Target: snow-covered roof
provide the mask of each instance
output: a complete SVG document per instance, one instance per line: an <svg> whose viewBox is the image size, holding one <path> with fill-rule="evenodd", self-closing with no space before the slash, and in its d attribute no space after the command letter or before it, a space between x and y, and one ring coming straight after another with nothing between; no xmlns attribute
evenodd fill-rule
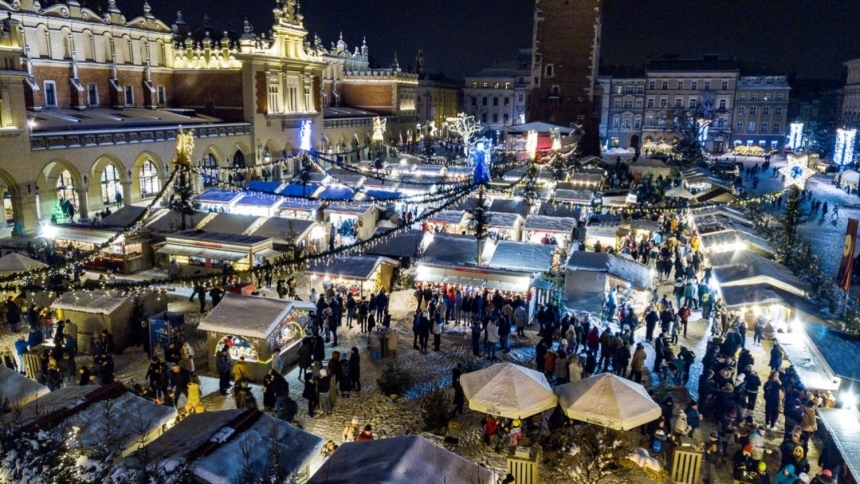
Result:
<svg viewBox="0 0 860 484"><path fill-rule="evenodd" d="M292 310L315 310L315 306L310 302L292 301L255 296L245 296L227 292L221 302L206 315L198 326L198 330L234 334L247 337L262 338L267 338L278 325L285 320Z"/></svg>
<svg viewBox="0 0 860 484"><path fill-rule="evenodd" d="M853 170L845 170L841 175L841 181L846 183L855 184L860 183L860 172Z"/></svg>
<svg viewBox="0 0 860 484"><path fill-rule="evenodd" d="M760 284L753 286L730 286L720 289L727 308L734 308L758 305L774 303L782 303L783 301L769 285L765 284Z"/></svg>
<svg viewBox="0 0 860 484"><path fill-rule="evenodd" d="M414 258L420 253L424 239L427 233L420 230L409 230L409 231L398 233L395 237L391 237L369 247L365 252L365 254L396 258ZM379 228L374 235L390 229L383 228Z"/></svg>
<svg viewBox="0 0 860 484"><path fill-rule="evenodd" d="M628 282L636 288L652 288L653 278L649 269L645 266L631 260L601 252L602 253L576 251L571 254L567 264L567 271L592 271L605 272L614 277Z"/></svg>
<svg viewBox="0 0 860 484"><path fill-rule="evenodd" d="M238 206L256 206L269 208L273 208L282 202L282 197L254 192L244 192L242 198L235 204Z"/></svg>
<svg viewBox="0 0 860 484"><path fill-rule="evenodd" d="M228 205L236 202L242 197L242 193L238 191L217 189L209 189L198 196L198 200L202 203L213 204L221 204Z"/></svg>
<svg viewBox="0 0 860 484"><path fill-rule="evenodd" d="M525 217L528 213L528 208L522 199L505 199L495 198L490 204L488 211L499 213L515 213Z"/></svg>
<svg viewBox="0 0 860 484"><path fill-rule="evenodd" d="M107 227L127 227L141 214L146 211L146 207L140 207L132 205L127 205L114 212L102 219L102 226Z"/></svg>
<svg viewBox="0 0 860 484"><path fill-rule="evenodd" d="M147 222L147 226L150 230L160 232L173 232L177 230L181 227L182 214L176 211L166 209L162 209ZM190 215L185 215L188 228L195 228L205 219L212 215L211 213L199 212Z"/></svg>
<svg viewBox="0 0 860 484"><path fill-rule="evenodd" d="M767 254L773 255L773 248L765 239L744 231L732 229L704 234L701 237L702 244L713 254L721 252L725 250L735 250L740 247L749 246Z"/></svg>
<svg viewBox="0 0 860 484"><path fill-rule="evenodd" d="M556 189L554 197L555 201L559 202L583 204L590 205L594 197L594 192L590 190Z"/></svg>
<svg viewBox="0 0 860 484"><path fill-rule="evenodd" d="M553 233L571 234L577 225L577 221L573 218L559 217L554 217L543 215L533 215L527 217L524 224L523 229L532 231L555 232Z"/></svg>
<svg viewBox="0 0 860 484"><path fill-rule="evenodd" d="M524 221L523 217L515 213L501 213L487 212L488 219L487 226L490 227L515 228L519 225L521 226Z"/></svg>
<svg viewBox="0 0 860 484"><path fill-rule="evenodd" d="M545 272L551 270L553 255L557 246L521 242L517 242L506 240L501 240L497 245L488 266L499 269L505 269L517 271L536 272Z"/></svg>
<svg viewBox="0 0 860 484"><path fill-rule="evenodd" d="M383 262L395 265L399 264L395 261L381 256L362 255L358 256L339 257L329 262L319 261L312 262L305 271L306 274L325 275L331 277L336 277L355 280L368 280L372 275L375 269Z"/></svg>
<svg viewBox="0 0 860 484"><path fill-rule="evenodd" d="M438 223L456 225L463 225L468 222L468 217L466 212L461 210L442 210L428 217L427 221L431 223Z"/></svg>
<svg viewBox="0 0 860 484"><path fill-rule="evenodd" d="M270 217L252 232L251 235L266 237L279 241L284 241L291 229L296 237L300 238L311 228L316 225L316 221L301 219L296 219L276 217Z"/></svg>
<svg viewBox="0 0 860 484"><path fill-rule="evenodd" d="M260 222L261 218L256 216L225 213L217 213L201 227L208 232L215 232L227 234L245 234L248 229Z"/></svg>
<svg viewBox="0 0 860 484"><path fill-rule="evenodd" d="M559 204L555 205L548 203L542 203L538 212L539 214L554 217L565 217L572 218L576 220L581 220L585 209L581 206L572 206L565 204Z"/></svg>
<svg viewBox="0 0 860 484"><path fill-rule="evenodd" d="M134 294L123 294L119 291L112 291L95 290L91 291L87 291L67 292L63 294L52 303L51 307L55 309L61 309L93 314L103 314L107 315L112 313L124 303L135 297Z"/></svg>
<svg viewBox="0 0 860 484"><path fill-rule="evenodd" d="M281 189L279 193L285 196L294 197L312 197L323 188L320 185L314 184L291 183Z"/></svg>
<svg viewBox="0 0 860 484"><path fill-rule="evenodd" d="M754 253L746 250L739 250L714 254L710 257L713 268L713 273L721 287L736 286L748 286L763 283L770 284L801 296L805 296L812 289L810 285L802 281L783 265Z"/></svg>
<svg viewBox="0 0 860 484"><path fill-rule="evenodd" d="M273 193L277 193L286 186L284 183L275 181L253 180L248 183L247 188L252 190L256 190Z"/></svg>
<svg viewBox="0 0 860 484"><path fill-rule="evenodd" d="M369 203L351 203L346 205L331 205L325 208L325 212L330 213L337 213L357 215L363 215L376 205Z"/></svg>
<svg viewBox="0 0 860 484"><path fill-rule="evenodd" d="M580 172L572 174L569 178L569 182L565 185L573 186L582 185L600 185L603 181L604 177L602 174L592 173L587 173Z"/></svg>
<svg viewBox="0 0 860 484"><path fill-rule="evenodd" d="M363 442L351 442L343 444L320 468L309 480L307 484L334 484L357 483L395 484L436 484L445 482L458 483L491 484L495 482L495 476L493 472L434 444L422 437L415 435L397 437Z"/></svg>
<svg viewBox="0 0 860 484"><path fill-rule="evenodd" d="M313 197L324 200L336 200L349 201L355 199L355 193L348 187L337 185L332 185L317 193Z"/></svg>
<svg viewBox="0 0 860 484"><path fill-rule="evenodd" d="M662 223L648 219L633 219L629 221L630 229L641 231L656 232L660 232L662 229Z"/></svg>
<svg viewBox="0 0 860 484"><path fill-rule="evenodd" d="M47 267L47 264L38 261L17 253L9 253L0 258L0 272L12 272L25 271Z"/></svg>
<svg viewBox="0 0 860 484"><path fill-rule="evenodd" d="M444 263L459 264L467 264L476 265L477 251L477 240L474 236L438 233L433 235L432 241L430 241L423 254L422 260Z"/></svg>
<svg viewBox="0 0 860 484"><path fill-rule="evenodd" d="M51 392L48 388L25 376L0 364L0 399L0 407L5 407L8 405L12 408L25 405Z"/></svg>

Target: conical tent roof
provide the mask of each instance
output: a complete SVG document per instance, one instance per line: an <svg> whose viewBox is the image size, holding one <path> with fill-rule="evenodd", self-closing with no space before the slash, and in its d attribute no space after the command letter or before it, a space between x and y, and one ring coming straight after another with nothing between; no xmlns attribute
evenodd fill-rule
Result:
<svg viewBox="0 0 860 484"><path fill-rule="evenodd" d="M471 409L478 411L508 418L525 418L555 407L557 403L557 399L543 373L510 363L500 363L485 369L462 375L460 381Z"/></svg>
<svg viewBox="0 0 860 484"><path fill-rule="evenodd" d="M0 258L0 272L16 272L25 271L47 267L47 265L39 261L34 260L26 256L15 253L10 253Z"/></svg>
<svg viewBox="0 0 860 484"><path fill-rule="evenodd" d="M619 430L628 430L660 418L661 408L648 394L642 385L609 373L604 373L586 379L558 386L555 391L564 412L569 418Z"/></svg>
<svg viewBox="0 0 860 484"><path fill-rule="evenodd" d="M667 197L678 197L688 199L694 199L695 197L691 192L682 186L678 186L665 191L664 195Z"/></svg>

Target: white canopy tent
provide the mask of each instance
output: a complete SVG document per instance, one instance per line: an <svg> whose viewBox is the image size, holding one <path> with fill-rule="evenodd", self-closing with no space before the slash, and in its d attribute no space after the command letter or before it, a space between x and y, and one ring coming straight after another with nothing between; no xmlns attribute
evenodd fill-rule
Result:
<svg viewBox="0 0 860 484"><path fill-rule="evenodd" d="M477 411L509 418L525 418L555 407L557 399L543 373L510 363L500 363L485 369L461 375L461 383L470 408Z"/></svg>
<svg viewBox="0 0 860 484"><path fill-rule="evenodd" d="M48 267L47 264L32 259L26 256L15 253L10 253L0 258L0 273L26 271Z"/></svg>
<svg viewBox="0 0 860 484"><path fill-rule="evenodd" d="M619 430L628 430L652 421L661 416L661 408L648 394L642 385L609 373L604 373L586 379L558 386L555 390L563 410L569 418Z"/></svg>
<svg viewBox="0 0 860 484"><path fill-rule="evenodd" d="M696 197L691 192L682 186L678 186L668 190L664 192L664 196L669 197L675 197L687 199L693 199Z"/></svg>
<svg viewBox="0 0 860 484"><path fill-rule="evenodd" d="M31 379L24 376L20 373L4 366L0 365L0 395L0 407L2 411L11 410L27 404L50 393L48 387L42 385Z"/></svg>

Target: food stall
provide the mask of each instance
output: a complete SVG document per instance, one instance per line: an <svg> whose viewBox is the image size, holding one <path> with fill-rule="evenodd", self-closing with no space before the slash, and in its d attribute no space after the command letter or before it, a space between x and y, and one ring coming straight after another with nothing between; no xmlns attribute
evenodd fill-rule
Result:
<svg viewBox="0 0 860 484"><path fill-rule="evenodd" d="M612 287L617 288L621 294L630 296L635 305L646 303L653 285L654 274L648 267L626 258L601 252L601 253L577 251L571 254L566 266L565 293L568 307L590 311L600 315L606 296ZM644 309L644 305L636 308L638 312Z"/></svg>
<svg viewBox="0 0 860 484"><path fill-rule="evenodd" d="M190 230L166 235L166 242L156 252L159 267L169 271L171 259L175 258L178 263L181 277L198 273L220 273L226 264L232 264L237 272L247 270L258 263L262 263L264 259L276 258L282 254L273 249L273 240L269 237L229 234L199 230Z"/></svg>
<svg viewBox="0 0 860 484"><path fill-rule="evenodd" d="M327 250L328 234L324 225L312 220L274 217L266 220L248 235L267 237L273 238L273 249L283 252L288 251L293 245L298 248L306 250L308 254L315 254Z"/></svg>
<svg viewBox="0 0 860 484"><path fill-rule="evenodd" d="M336 241L335 246L352 243L357 240L365 240L371 237L376 230L377 218L380 211L375 204L351 203L347 205L337 204L331 204L324 209L324 216L334 229ZM339 237L341 244L337 242Z"/></svg>
<svg viewBox="0 0 860 484"><path fill-rule="evenodd" d="M292 200L285 200L278 206L278 216L285 218L317 221L321 220L321 211L322 203L318 201Z"/></svg>
<svg viewBox="0 0 860 484"><path fill-rule="evenodd" d="M524 222L524 218L518 214L512 213L504 213L488 212L488 221L486 226L489 236L497 240L503 240L520 241L522 236L522 229Z"/></svg>
<svg viewBox="0 0 860 484"><path fill-rule="evenodd" d="M553 199L555 203L562 203L576 205L586 206L590 207L594 198L594 192L590 190L556 189Z"/></svg>
<svg viewBox="0 0 860 484"><path fill-rule="evenodd" d="M311 183L305 184L294 182L289 184L278 192L285 197L295 197L301 199L305 199L313 197L324 188L320 185Z"/></svg>
<svg viewBox="0 0 860 484"><path fill-rule="evenodd" d="M237 201L242 198L243 193L238 191L217 189L209 189L198 196L198 200L200 204L200 210L206 212L216 212L220 213L231 212Z"/></svg>
<svg viewBox="0 0 860 484"><path fill-rule="evenodd" d="M487 267L469 266L463 264L449 263L443 263L421 260L416 263L417 268L415 282L421 286L431 285L440 290L446 290L451 287L464 293L478 293L486 290L492 294L496 291L507 297L519 297L528 302L529 309L533 311L533 296L532 283L535 279L533 274L528 271L517 271Z"/></svg>
<svg viewBox="0 0 860 484"><path fill-rule="evenodd" d="M603 182L604 176L601 169L600 172L595 172L581 171L570 175L569 180L564 185L560 184L558 185L561 186L582 189L594 190L599 189Z"/></svg>
<svg viewBox="0 0 860 484"><path fill-rule="evenodd" d="M207 346L209 350L209 371L216 369L216 357L223 349L227 348L232 359L237 362L242 356L249 367L252 381L260 382L271 366L285 373L298 360L298 350L305 333L304 328L308 325L310 313L316 311L316 306L312 302L282 300L256 296L245 296L227 292L219 304L208 313L200 322L198 329L207 332Z"/></svg>
<svg viewBox="0 0 860 484"><path fill-rule="evenodd" d="M460 210L442 210L432 215L426 219L426 227L427 231L431 231L437 233L448 233L459 234L468 232L470 216L467 212Z"/></svg>
<svg viewBox="0 0 860 484"><path fill-rule="evenodd" d="M121 236L109 246L102 250L97 258L86 263L87 268L98 270L115 270L127 274L147 269L151 267L152 248L150 238L144 233L137 233L129 236ZM67 255L71 252L87 252L95 249L116 235L116 232L96 229L84 226L61 226L48 225L43 227L41 236L54 242L59 253Z"/></svg>
<svg viewBox="0 0 860 484"><path fill-rule="evenodd" d="M534 243L546 243L547 239L551 245L554 240L556 246L567 248L570 244L573 233L577 226L577 222L574 218L552 217L544 215L529 215L525 220L523 227L523 241Z"/></svg>
<svg viewBox="0 0 860 484"><path fill-rule="evenodd" d="M399 262L388 257L365 255L338 258L330 262L316 261L311 263L304 273L310 277L309 285L322 293L326 289L331 286L343 292L349 292L358 296L383 289L390 293L395 268L399 266Z"/></svg>
<svg viewBox="0 0 860 484"><path fill-rule="evenodd" d="M284 200L281 196L250 192L245 192L242 196L233 206L231 213L261 217L272 217L277 216L278 208Z"/></svg>
<svg viewBox="0 0 860 484"><path fill-rule="evenodd" d="M792 327L792 332L774 332L774 341L788 361L794 368L801 381L807 389L833 392L837 394L840 387L841 379L835 374L817 348L808 337L801 324Z"/></svg>
<svg viewBox="0 0 860 484"><path fill-rule="evenodd" d="M128 347L142 343L148 335L144 334L142 320L134 320L134 318L144 318L167 310L167 299L156 291L124 292L117 290L68 291L55 300L50 306L56 313L58 319L70 320L78 325L78 350L89 354L92 335L106 329L113 337L118 354Z"/></svg>

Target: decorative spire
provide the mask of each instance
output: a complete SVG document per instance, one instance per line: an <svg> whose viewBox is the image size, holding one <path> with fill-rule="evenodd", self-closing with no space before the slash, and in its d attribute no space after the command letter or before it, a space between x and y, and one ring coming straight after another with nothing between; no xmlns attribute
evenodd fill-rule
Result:
<svg viewBox="0 0 860 484"><path fill-rule="evenodd" d="M185 25L186 23L183 18L182 12L181 11L177 11L177 16L175 21L174 24L179 25Z"/></svg>
<svg viewBox="0 0 860 484"><path fill-rule="evenodd" d="M108 3L108 12L111 13L117 13L117 14L121 13L116 4L116 0L109 0Z"/></svg>
<svg viewBox="0 0 860 484"><path fill-rule="evenodd" d="M340 31L339 40L342 41L343 41L343 36L342 31Z"/></svg>
<svg viewBox="0 0 860 484"><path fill-rule="evenodd" d="M143 9L145 18L152 18L153 16L151 13L151 7L149 4L147 0L144 0Z"/></svg>

